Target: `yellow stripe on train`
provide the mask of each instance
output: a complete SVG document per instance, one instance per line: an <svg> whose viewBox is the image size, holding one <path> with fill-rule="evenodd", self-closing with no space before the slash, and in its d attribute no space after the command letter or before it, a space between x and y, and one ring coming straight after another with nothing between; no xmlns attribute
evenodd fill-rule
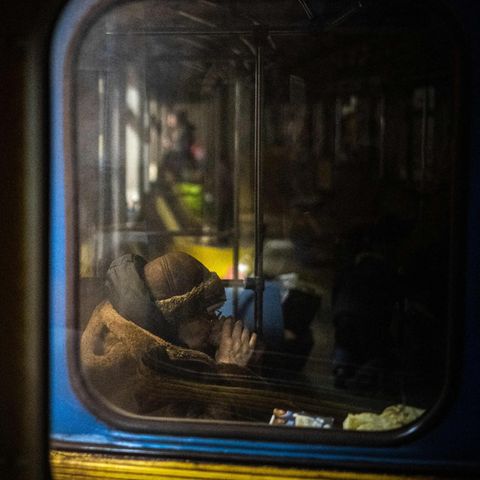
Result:
<svg viewBox="0 0 480 480"><path fill-rule="evenodd" d="M104 480L127 479L131 480L172 479L186 479L249 480L255 479L268 480L296 480L309 479L332 480L435 480L433 476L392 475L322 470L309 470L293 468L284 468L269 466L249 466L181 461L143 459L86 453L77 453L55 450L50 453L52 475L54 480L62 480L74 478Z"/></svg>

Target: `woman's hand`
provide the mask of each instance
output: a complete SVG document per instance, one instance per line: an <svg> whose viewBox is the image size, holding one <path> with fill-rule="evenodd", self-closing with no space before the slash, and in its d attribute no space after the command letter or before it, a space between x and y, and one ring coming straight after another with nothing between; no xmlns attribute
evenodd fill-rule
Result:
<svg viewBox="0 0 480 480"><path fill-rule="evenodd" d="M241 367L245 367L251 359L256 345L257 337L256 333L251 333L247 327L244 327L242 321L239 320L234 323L233 318L226 318L223 324L221 333L219 346L217 350L215 359L217 363L234 364Z"/></svg>

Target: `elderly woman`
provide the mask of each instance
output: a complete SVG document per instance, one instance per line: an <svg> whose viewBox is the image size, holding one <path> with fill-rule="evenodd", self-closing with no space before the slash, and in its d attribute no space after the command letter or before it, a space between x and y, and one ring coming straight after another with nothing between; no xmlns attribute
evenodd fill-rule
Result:
<svg viewBox="0 0 480 480"><path fill-rule="evenodd" d="M105 399L116 406L133 413L166 417L247 420L268 420L273 406L281 406L276 398L268 394L263 380L250 370L257 338L239 321L218 316L215 311L225 302L225 292L219 277L205 268L200 262L185 253L175 252L159 257L148 263L141 257L129 254L121 257L113 262L107 274L107 298L94 311L81 338L81 359L86 379Z"/></svg>

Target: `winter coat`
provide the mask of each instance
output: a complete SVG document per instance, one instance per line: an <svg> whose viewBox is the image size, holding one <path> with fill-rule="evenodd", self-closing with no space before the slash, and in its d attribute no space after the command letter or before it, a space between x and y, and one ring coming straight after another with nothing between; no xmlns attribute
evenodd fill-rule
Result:
<svg viewBox="0 0 480 480"><path fill-rule="evenodd" d="M264 382L249 370L235 365L218 364L206 354L174 345L151 333L119 315L110 302L104 301L95 310L81 338L81 361L86 379L106 400L131 413L166 417L247 420L267 420L276 401L268 395L259 395L255 387L261 386Z"/></svg>

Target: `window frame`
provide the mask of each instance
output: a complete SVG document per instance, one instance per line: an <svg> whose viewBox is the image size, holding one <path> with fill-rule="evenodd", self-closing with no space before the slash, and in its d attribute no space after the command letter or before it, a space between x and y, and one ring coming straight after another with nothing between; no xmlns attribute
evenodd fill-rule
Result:
<svg viewBox="0 0 480 480"><path fill-rule="evenodd" d="M413 441L436 425L453 397L458 386L456 382L460 349L458 341L462 328L453 321L454 316L464 318L462 300L465 278L464 254L466 215L466 195L463 186L467 184L466 169L460 162L464 137L462 125L465 117L465 109L461 89L465 76L463 59L459 59L457 76L461 78L454 92L457 118L455 124L458 129L455 151L451 153L456 177L452 182L451 209L452 220L450 224L453 234L449 245L450 253L450 271L448 329L448 346L444 388L439 399L420 420L400 429L384 432L359 432L285 428L277 428L267 425L226 422L179 419L168 419L134 415L110 405L91 389L81 374L79 348L79 252L77 170L74 135L75 121L75 81L73 77L68 81L69 72L73 72L82 36L94 19L117 4L114 0L100 1L91 0L79 19L73 21L74 31L59 32L56 42L65 41L65 54L60 58L53 57L53 69L62 69L62 87L55 83L53 96L59 96L63 109L62 126L54 126L53 130L61 129L63 136L61 167L57 164L54 168L64 168L64 191L65 210L71 214L65 216L65 258L66 326L67 334L66 350L70 383L75 394L89 411L110 427L136 434L174 435L245 440L262 440L266 442L286 442L290 444L374 447L387 447ZM453 26L454 35L458 33L450 16L445 17ZM72 2L72 11L76 8ZM57 221L54 215L53 222Z"/></svg>

